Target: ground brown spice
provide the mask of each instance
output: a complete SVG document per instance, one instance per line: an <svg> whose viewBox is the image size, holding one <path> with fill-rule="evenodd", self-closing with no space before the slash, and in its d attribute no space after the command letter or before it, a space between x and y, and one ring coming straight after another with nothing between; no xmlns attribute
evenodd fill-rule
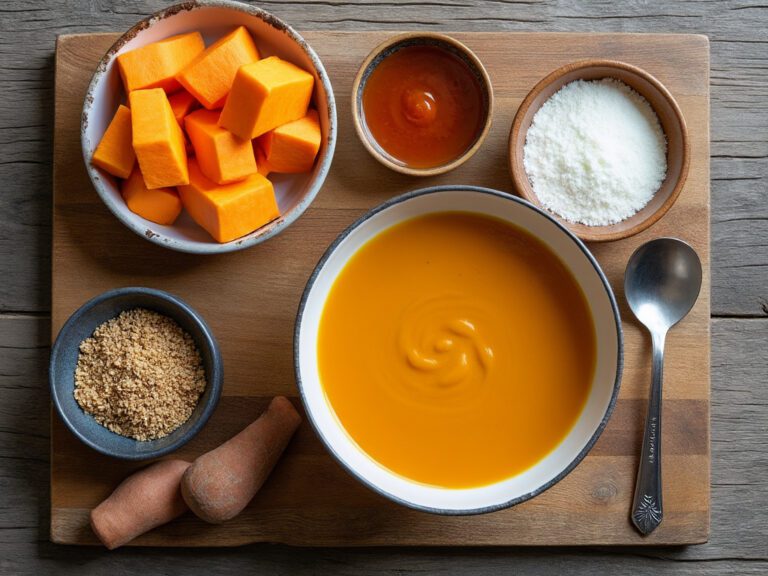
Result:
<svg viewBox="0 0 768 576"><path fill-rule="evenodd" d="M75 397L80 406L101 424L116 433L143 441L164 437L180 426L190 417L206 385L205 373L199 352L192 338L173 320L163 315L144 309L132 309L98 326L91 337L82 342L75 374Z"/></svg>

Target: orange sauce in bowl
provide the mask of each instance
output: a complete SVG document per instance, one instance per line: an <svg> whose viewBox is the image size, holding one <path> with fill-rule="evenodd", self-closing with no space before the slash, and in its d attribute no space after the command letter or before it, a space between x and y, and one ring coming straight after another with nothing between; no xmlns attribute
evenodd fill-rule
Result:
<svg viewBox="0 0 768 576"><path fill-rule="evenodd" d="M462 212L445 212L414 218L383 231L358 250L337 277L324 306L318 336L318 360L321 383L331 408L351 439L374 460L396 474L424 484L452 488L480 487L514 476L536 464L563 440L579 417L590 391L596 363L595 331L587 299L570 271L547 246L521 229L494 218Z"/></svg>
<svg viewBox="0 0 768 576"><path fill-rule="evenodd" d="M466 62L446 49L431 45L403 47L388 56L377 65L365 83L362 98L364 121L370 133L378 145L385 153L408 167L429 168L444 165L456 159L472 146L482 130L485 120L485 111L482 88L479 79Z"/></svg>

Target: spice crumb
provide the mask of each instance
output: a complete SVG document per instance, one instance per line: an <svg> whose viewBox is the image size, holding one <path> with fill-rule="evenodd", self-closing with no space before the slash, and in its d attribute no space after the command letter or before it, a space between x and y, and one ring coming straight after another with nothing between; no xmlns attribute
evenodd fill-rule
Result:
<svg viewBox="0 0 768 576"><path fill-rule="evenodd" d="M169 317L144 309L138 308L122 312L119 316L100 325L89 338L81 342L75 376L75 398L79 405L102 425L115 433L142 441L157 439L168 435L189 419L206 385L205 372L199 352L191 336Z"/></svg>

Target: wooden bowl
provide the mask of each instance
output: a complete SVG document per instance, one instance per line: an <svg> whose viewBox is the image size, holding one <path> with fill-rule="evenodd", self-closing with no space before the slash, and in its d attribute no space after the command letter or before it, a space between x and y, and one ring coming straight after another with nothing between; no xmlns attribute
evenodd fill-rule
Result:
<svg viewBox="0 0 768 576"><path fill-rule="evenodd" d="M677 103L668 90L654 77L642 69L623 62L608 60L587 60L569 64L557 69L538 82L522 102L515 117L509 139L510 171L518 194L535 205L545 210L583 240L596 242L617 240L631 236L645 230L661 218L674 203L681 191L687 176L690 158L690 147L685 120ZM544 208L536 195L526 173L523 160L527 132L537 111L548 99L565 85L576 80L596 80L608 77L618 79L632 88L647 100L659 119L667 140L667 174L660 187L645 207L632 216L615 224L600 226L591 226L568 221Z"/></svg>
<svg viewBox="0 0 768 576"><path fill-rule="evenodd" d="M385 41L376 47L364 60L355 78L352 89L352 100L353 122L358 136L365 147L373 157L388 168L401 173L414 176L432 176L447 172L461 165L474 155L481 146L491 127L493 107L493 93L490 77L477 56L465 45L447 35L436 33L417 32L401 34ZM435 46L445 49L463 60L478 78L483 94L485 118L482 129L471 146L458 157L448 163L438 166L426 168L409 167L389 154L380 147L368 128L363 111L362 98L366 83L371 74L382 61L395 52L403 48L423 45Z"/></svg>

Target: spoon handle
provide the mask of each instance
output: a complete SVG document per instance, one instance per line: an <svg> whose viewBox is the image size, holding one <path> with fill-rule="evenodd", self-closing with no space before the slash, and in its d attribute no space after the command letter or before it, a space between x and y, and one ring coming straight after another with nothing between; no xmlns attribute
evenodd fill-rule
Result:
<svg viewBox="0 0 768 576"><path fill-rule="evenodd" d="M663 517L661 471L661 403L665 333L652 333L653 348L652 381L640 460L632 508L632 520L637 529L644 535L650 534L661 522Z"/></svg>

